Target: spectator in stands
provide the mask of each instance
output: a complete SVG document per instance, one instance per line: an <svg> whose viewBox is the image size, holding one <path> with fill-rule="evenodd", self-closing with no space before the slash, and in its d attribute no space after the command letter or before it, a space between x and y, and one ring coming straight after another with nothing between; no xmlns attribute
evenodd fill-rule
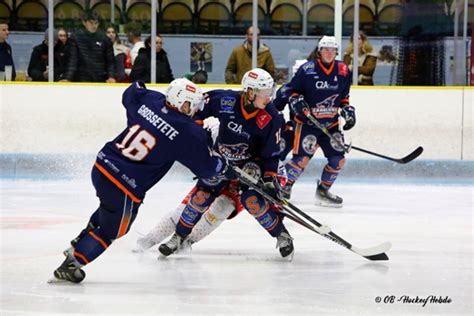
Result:
<svg viewBox="0 0 474 316"><path fill-rule="evenodd" d="M69 47L69 40L67 31L63 28L59 28L57 32L57 40L54 49L54 74L55 72L54 78L55 82L64 79L64 75L67 68L67 64L70 58Z"/></svg>
<svg viewBox="0 0 474 316"><path fill-rule="evenodd" d="M148 37L145 41L145 48L141 48L133 66L132 71L129 78L133 81L138 80L142 80L146 82L151 82L151 74L150 70L151 62L151 37ZM156 35L156 83L169 83L174 79L173 75L167 55L167 54L162 47L163 43L161 35Z"/></svg>
<svg viewBox="0 0 474 316"><path fill-rule="evenodd" d="M377 55L373 52L373 48L364 32L360 31L358 41L358 47L359 51L358 56L359 61L358 66L358 85L374 85L373 79L373 75L375 70L377 59ZM353 36L351 36L348 46L345 51L343 60L345 64L349 66L351 72L353 68L352 61L353 63Z"/></svg>
<svg viewBox="0 0 474 316"><path fill-rule="evenodd" d="M11 46L7 42L9 35L9 28L7 22L0 20L0 72L5 72L5 66L12 66L12 81L14 81L16 77L16 73L13 59Z"/></svg>
<svg viewBox="0 0 474 316"><path fill-rule="evenodd" d="M48 64L49 61L48 56L48 47L49 43L48 36L48 30L45 31L44 39L42 43L34 47L30 59L28 69L28 74L32 79L34 81L48 81L48 73L49 69ZM63 77L69 54L67 50L67 34L65 30L61 28L57 33L57 36L61 35L61 40L55 36L53 43L55 43L54 48L54 81L58 81L64 78Z"/></svg>
<svg viewBox="0 0 474 316"><path fill-rule="evenodd" d="M234 48L228 60L225 72L225 80L227 84L240 84L243 76L246 72L252 69L252 52L253 28L249 27L246 32L246 39L242 44ZM260 42L260 31L257 27L257 67L266 70L275 80L275 67L272 55L270 51L269 47Z"/></svg>
<svg viewBox="0 0 474 316"><path fill-rule="evenodd" d="M125 66L127 75L130 75L131 70L138 55L140 49L145 47L145 43L141 38L141 26L137 23L133 22L128 24L125 31L129 43L130 43L131 47L127 56L126 62Z"/></svg>
<svg viewBox="0 0 474 316"><path fill-rule="evenodd" d="M186 73L183 77L197 84L203 84L207 83L208 78L208 74L206 71L202 70L199 70L194 73L190 72Z"/></svg>
<svg viewBox="0 0 474 316"><path fill-rule="evenodd" d="M83 82L105 82L112 83L116 82L115 77L115 62L112 43L109 38L105 36L104 32L98 30L99 23L97 13L90 11L86 11L83 16L82 21L84 28L73 35L70 40L71 44L70 49L71 56L65 76L65 80Z"/></svg>
<svg viewBox="0 0 474 316"><path fill-rule="evenodd" d="M111 24L109 24L106 29L106 34L109 38L113 44L113 48L115 59L115 64L116 80L119 82L126 82L125 65L126 57L129 51L129 48L122 44L120 39L117 34L115 26Z"/></svg>

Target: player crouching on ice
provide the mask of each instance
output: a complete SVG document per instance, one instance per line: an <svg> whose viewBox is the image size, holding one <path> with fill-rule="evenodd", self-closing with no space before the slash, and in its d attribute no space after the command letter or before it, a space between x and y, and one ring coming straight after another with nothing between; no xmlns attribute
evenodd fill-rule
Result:
<svg viewBox="0 0 474 316"><path fill-rule="evenodd" d="M198 242L210 234L222 224L225 220L234 218L237 215L244 209L240 201L240 185L238 180L232 180L226 188L224 188L204 213L201 218L195 225L192 231L184 241L179 250L184 250L193 244ZM169 237L175 232L176 226L182 213L185 209L191 197L198 187L194 186L192 190L187 194L178 207L171 211L160 220L151 231L144 236L137 239L136 246L132 251L141 253L162 242ZM278 170L278 176L279 184L282 188L286 184L287 178L284 164L280 164Z"/></svg>
<svg viewBox="0 0 474 316"><path fill-rule="evenodd" d="M302 173L319 146L327 159L327 163L324 168L315 194L318 205L334 207L342 207L343 199L329 191L345 163L344 148L339 144L333 141L306 116L310 115L315 119L332 135L343 143L345 138L339 128L339 117L342 116L346 120L342 130L350 130L356 124L355 108L349 104L349 95L351 80L350 72L347 66L343 62L335 60L339 46L334 36L323 36L318 43L318 57L301 65L289 84L285 85L280 89L290 89L280 95L288 95L288 103L294 115L293 120L295 124L294 132L295 138L292 158L286 165L288 177L288 182L284 189L285 197L290 198L292 187Z"/></svg>
<svg viewBox="0 0 474 316"><path fill-rule="evenodd" d="M71 243L71 247L64 252L66 259L54 272L55 279L50 281L62 280L78 283L85 279L85 273L81 268L97 258L117 239L123 236L129 231L147 191L157 183L169 170L175 161L180 162L199 177L210 178L217 176L234 178L234 172L220 155L212 154L208 144L208 137L205 131L190 118L202 105L202 92L195 84L186 79L180 78L171 82L166 91L166 96L161 93L147 89L143 83L135 82L124 92L122 102L126 110L128 127L113 140L105 144L98 154L92 173L92 181L101 204L92 215L86 228Z"/></svg>
<svg viewBox="0 0 474 316"><path fill-rule="evenodd" d="M219 119L220 125L215 147L217 151L233 164L239 167L256 178L261 178L265 189L269 194L277 198L280 196L280 187L277 177L280 147L280 134L283 120L271 102L275 92L275 86L274 81L270 74L262 69L257 68L249 71L242 77L242 91L224 90L211 90L204 95L205 103L203 110L196 113L196 119L203 120L209 117L215 117ZM196 191L192 194L177 223L175 232L169 241L159 246L160 253L167 256L178 250L206 211L220 194L229 187L230 181L218 178L202 178L198 181ZM270 204L259 193L246 187L241 187L242 191L240 201L244 207L272 237L277 238L277 246L282 257L291 259L294 251L292 239L282 222L282 218L275 206Z"/></svg>

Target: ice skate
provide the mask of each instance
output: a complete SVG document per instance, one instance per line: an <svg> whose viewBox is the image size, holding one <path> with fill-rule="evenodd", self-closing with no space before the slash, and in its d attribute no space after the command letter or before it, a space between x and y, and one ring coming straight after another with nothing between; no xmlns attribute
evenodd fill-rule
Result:
<svg viewBox="0 0 474 316"><path fill-rule="evenodd" d="M293 184L291 184L288 182L281 188L280 193L283 199L290 200L291 196L291 193Z"/></svg>
<svg viewBox="0 0 474 316"><path fill-rule="evenodd" d="M170 240L167 242L160 245L158 249L161 254L165 256L168 256L175 252L181 248L184 241L184 239L180 236L178 234L174 233Z"/></svg>
<svg viewBox="0 0 474 316"><path fill-rule="evenodd" d="M65 260L54 272L54 279L49 280L48 283L54 283L62 281L68 281L74 283L80 283L84 279L86 274L81 268L82 266L72 255L68 254Z"/></svg>
<svg viewBox="0 0 474 316"><path fill-rule="evenodd" d="M343 199L340 197L334 194L330 193L328 189L321 185L319 181L318 182L318 186L316 190L315 196L316 200L314 204L322 206L327 207L341 208L343 205Z"/></svg>
<svg viewBox="0 0 474 316"><path fill-rule="evenodd" d="M288 231L284 229L277 238L277 248L279 248L280 253L283 258L287 258L290 262L293 258L294 252L293 239L290 235Z"/></svg>

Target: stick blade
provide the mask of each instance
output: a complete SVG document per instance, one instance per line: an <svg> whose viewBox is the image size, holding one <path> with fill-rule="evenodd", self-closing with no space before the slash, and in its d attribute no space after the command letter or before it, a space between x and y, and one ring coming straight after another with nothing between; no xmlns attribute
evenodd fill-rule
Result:
<svg viewBox="0 0 474 316"><path fill-rule="evenodd" d="M351 249L352 251L360 255L369 260L374 261L388 261L389 259L386 253L390 250L392 246L390 242L385 242L375 247L362 249L354 247L354 245Z"/></svg>
<svg viewBox="0 0 474 316"><path fill-rule="evenodd" d="M401 159L400 158L401 163L405 164L415 159L422 154L424 150L422 146L420 146L417 148L411 153L405 157Z"/></svg>
<svg viewBox="0 0 474 316"><path fill-rule="evenodd" d="M382 253L378 254L369 256L363 256L367 259L373 261L388 261L389 259L389 258L386 253Z"/></svg>

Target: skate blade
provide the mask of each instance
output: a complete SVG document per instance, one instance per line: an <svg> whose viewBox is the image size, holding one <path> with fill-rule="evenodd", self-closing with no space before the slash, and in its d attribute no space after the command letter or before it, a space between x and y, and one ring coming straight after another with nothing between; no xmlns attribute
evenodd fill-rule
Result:
<svg viewBox="0 0 474 316"><path fill-rule="evenodd" d="M295 251L292 252L292 253L287 256L282 258L282 261L288 262L292 262L293 260Z"/></svg>
<svg viewBox="0 0 474 316"><path fill-rule="evenodd" d="M76 284L67 280L61 279L59 279L55 277L52 278L48 280L47 281L48 284Z"/></svg>
<svg viewBox="0 0 474 316"><path fill-rule="evenodd" d="M343 207L343 203L339 204L337 204L320 200L316 200L314 204L318 206L333 208L341 208Z"/></svg>

